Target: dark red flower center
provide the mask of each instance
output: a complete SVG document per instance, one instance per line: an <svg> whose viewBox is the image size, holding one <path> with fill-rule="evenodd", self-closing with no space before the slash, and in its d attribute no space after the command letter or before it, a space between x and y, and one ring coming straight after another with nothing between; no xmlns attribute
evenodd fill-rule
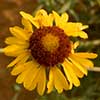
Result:
<svg viewBox="0 0 100 100"><path fill-rule="evenodd" d="M29 48L31 51L31 53L34 59L41 65L47 66L47 67L56 65L63 62L65 58L67 58L68 57L70 52L71 52L71 46L70 41L68 37L64 32L63 30L55 26L51 27L43 27L35 30L32 35L30 39L30 44Z"/></svg>

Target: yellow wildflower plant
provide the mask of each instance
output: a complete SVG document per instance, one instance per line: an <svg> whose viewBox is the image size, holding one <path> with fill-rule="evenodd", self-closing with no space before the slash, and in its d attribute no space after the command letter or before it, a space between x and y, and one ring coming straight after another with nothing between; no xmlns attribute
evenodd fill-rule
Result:
<svg viewBox="0 0 100 100"><path fill-rule="evenodd" d="M74 48L75 50L79 44L79 42L77 42L73 43L70 39L71 35L73 37L80 37L85 39L89 36L82 30L88 27L87 25L82 25L82 23L78 23L68 22L68 15L67 13L63 13L60 17L54 10L52 13L48 14L45 10L42 9L38 11L34 17L31 15L22 11L20 13L22 16L22 23L24 27L25 28L17 27L19 26L10 27L10 31L13 36L7 37L5 41L5 42L8 46L4 48L4 52L7 56L11 56L16 58L7 66L9 67L13 67L12 71L11 72L12 75L17 76L16 82L20 84L23 84L26 89L30 90L30 91L35 89L36 87L38 94L43 95L47 87L47 93L49 93L55 88L58 92L59 93L63 92L63 90L71 90L73 85L77 87L81 84L80 83L79 78L81 78L85 75L87 75L87 68L91 68L94 66L92 62L88 59L93 59L97 57L97 54L93 53L83 52L74 52Z"/></svg>

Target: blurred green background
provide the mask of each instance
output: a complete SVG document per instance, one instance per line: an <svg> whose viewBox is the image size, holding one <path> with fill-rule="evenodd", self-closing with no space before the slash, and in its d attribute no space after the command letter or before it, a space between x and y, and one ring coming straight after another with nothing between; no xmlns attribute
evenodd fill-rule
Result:
<svg viewBox="0 0 100 100"><path fill-rule="evenodd" d="M50 12L53 10L57 11L59 14L65 12L67 12L69 15L69 21L78 22L80 21L81 22L84 24L88 24L89 25L89 29L84 30L88 33L90 39L86 40L80 39L81 43L80 47L77 49L80 51L85 51L94 52L98 53L99 57L94 60L95 66L100 66L100 0L0 0L0 48L6 47L5 46L4 41L6 37L10 35L8 27L9 28L10 26L21 25L20 20L21 22L21 17L18 12L22 10L33 14L39 9L43 8L49 12ZM36 91L34 91L30 92L24 89L23 86L20 86L15 83L15 78L17 78L10 75L10 70L8 69L6 69L7 64L13 59L2 54L0 54L0 100L100 100L100 72L95 72L89 71L88 76L81 79L81 86L77 88L73 87L73 89L69 91L65 91L61 94L58 94L55 90L50 94L46 95L45 93L42 97L37 94Z"/></svg>

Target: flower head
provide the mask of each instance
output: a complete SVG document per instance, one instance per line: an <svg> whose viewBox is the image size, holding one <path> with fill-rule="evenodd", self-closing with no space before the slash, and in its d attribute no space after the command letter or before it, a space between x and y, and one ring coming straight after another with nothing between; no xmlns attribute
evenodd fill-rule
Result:
<svg viewBox="0 0 100 100"><path fill-rule="evenodd" d="M17 26L13 27L10 28L10 32L11 32L13 36L6 38L5 43L9 45L3 49L6 55L16 57L8 66L9 67L14 67L11 73L12 75L16 75L18 76L16 80L16 82L20 84L23 83L24 87L30 91L36 88L37 88L37 92L42 96L45 91L46 87L48 88L47 93L50 93L53 89L54 87L60 93L64 90L68 90L72 88L72 85L76 86L76 87L80 85L79 77L80 78L81 78L85 75L87 75L87 67L93 67L93 63L88 59L95 59L97 55L93 53L88 53L80 52L78 53L73 50L77 48L77 47L79 43L78 42L74 43L70 40L70 36L77 37L86 38L88 37L86 33L82 30L88 27L87 25L83 25L80 23L76 23L68 22L68 17L67 13L64 13L60 16L54 11L48 15L46 11L42 9L37 12L35 17L31 16L31 15L24 12L20 12L23 18L22 19L22 23L24 27L25 28L21 28Z"/></svg>

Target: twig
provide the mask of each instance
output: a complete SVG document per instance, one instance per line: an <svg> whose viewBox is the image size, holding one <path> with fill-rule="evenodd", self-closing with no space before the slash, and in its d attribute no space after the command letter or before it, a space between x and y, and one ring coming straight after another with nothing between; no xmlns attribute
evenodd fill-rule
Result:
<svg viewBox="0 0 100 100"><path fill-rule="evenodd" d="M89 71L100 72L100 67L95 67L93 68L88 68Z"/></svg>
<svg viewBox="0 0 100 100"><path fill-rule="evenodd" d="M96 46L100 45L100 39L96 40L88 41L84 42L79 42L82 44L80 45L89 46L91 44Z"/></svg>
<svg viewBox="0 0 100 100"><path fill-rule="evenodd" d="M3 53L4 52L2 47L1 49L0 47L0 53Z"/></svg>

